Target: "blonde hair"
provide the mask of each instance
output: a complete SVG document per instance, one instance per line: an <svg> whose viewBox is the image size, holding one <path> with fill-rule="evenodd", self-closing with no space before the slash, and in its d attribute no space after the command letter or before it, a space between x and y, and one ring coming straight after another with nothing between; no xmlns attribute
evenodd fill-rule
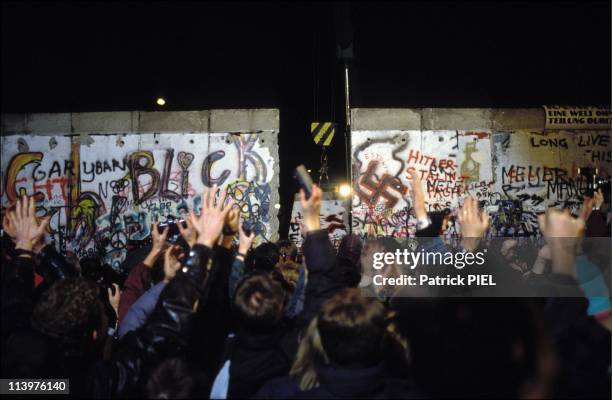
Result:
<svg viewBox="0 0 612 400"><path fill-rule="evenodd" d="M319 385L315 367L318 361L328 365L329 360L322 345L320 336L318 330L318 317L314 317L310 323L306 331L306 335L301 340L296 356L296 358L289 373L290 376L299 380L299 386L302 391L306 391L318 387Z"/></svg>
<svg viewBox="0 0 612 400"><path fill-rule="evenodd" d="M300 265L290 260L284 262L280 262L276 264L275 269L283 278L292 290L295 290L299 276L300 269Z"/></svg>
<svg viewBox="0 0 612 400"><path fill-rule="evenodd" d="M319 386L316 369L317 365L327 365L331 360L341 365L367 365L380 362L383 356L383 351L390 339L396 343L406 352L408 347L405 339L400 335L392 321L395 314L387 309L385 305L373 298L363 297L358 289L345 289L323 303L318 315L311 321L300 343L296 357L289 374L293 378L297 380L301 391L307 391Z"/></svg>

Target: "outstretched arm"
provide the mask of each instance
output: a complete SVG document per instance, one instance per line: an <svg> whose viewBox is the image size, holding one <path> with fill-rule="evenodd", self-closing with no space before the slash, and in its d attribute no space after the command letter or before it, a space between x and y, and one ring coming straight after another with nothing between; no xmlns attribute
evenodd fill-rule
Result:
<svg viewBox="0 0 612 400"><path fill-rule="evenodd" d="M28 322L33 305L34 279L34 250L37 243L43 241L44 233L49 223L49 219L38 220L35 215L35 206L33 197L28 198L24 196L17 201L15 209L9 212L6 216L4 225L7 229L7 233L13 238L17 255L3 272L2 287L2 331L4 335Z"/></svg>
<svg viewBox="0 0 612 400"><path fill-rule="evenodd" d="M320 229L320 209L322 193L319 187L314 185L311 197L306 200L304 190L300 192L302 210L304 215L303 228L306 236L303 246L307 272L307 280L303 312L298 317L300 324L307 324L318 311L322 303L344 287L336 273L337 261L335 251L329 239L327 231Z"/></svg>
<svg viewBox="0 0 612 400"><path fill-rule="evenodd" d="M431 223L428 217L426 208L425 203L425 197L419 172L414 170L407 172L412 184L412 193L413 207L417 221L417 230L421 230L426 228Z"/></svg>
<svg viewBox="0 0 612 400"><path fill-rule="evenodd" d="M255 234L251 232L247 235L242 226L239 226L239 243L238 252L232 264L229 280L229 297L233 299L235 290L238 283L244 274L245 262L245 258L252 245L255 238Z"/></svg>
<svg viewBox="0 0 612 400"><path fill-rule="evenodd" d="M151 283L151 270L157 261L163 254L167 247L166 239L169 231L169 227L165 227L163 231L159 233L159 225L158 223L151 226L152 246L150 252L143 261L132 268L124 284L123 292L120 301L118 311L118 318L121 323L130 308L150 287Z"/></svg>
<svg viewBox="0 0 612 400"><path fill-rule="evenodd" d="M198 217L192 213L190 217L198 235L196 243L191 249L183 266L166 286L162 292L155 308L143 329L127 334L120 344L120 350L110 363L99 365L96 372L95 386L96 396L105 397L119 397L129 394L131 390L137 387L143 378L143 366L148 365L158 359L172 356L182 353L185 349L193 318L201 303L206 302L214 266L214 255L213 247L220 235L225 217L231 207L232 201L225 205L225 194L215 204L214 189L205 193L201 213Z"/></svg>

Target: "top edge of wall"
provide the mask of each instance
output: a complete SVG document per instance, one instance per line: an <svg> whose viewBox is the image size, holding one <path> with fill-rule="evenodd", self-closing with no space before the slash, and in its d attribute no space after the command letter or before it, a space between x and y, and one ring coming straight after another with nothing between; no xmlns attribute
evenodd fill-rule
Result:
<svg viewBox="0 0 612 400"><path fill-rule="evenodd" d="M222 110L165 111L91 112L79 113L45 113L23 114L2 114L2 134L36 134L41 135L95 133L140 133L201 132L205 133L279 131L279 109L224 109Z"/></svg>
<svg viewBox="0 0 612 400"><path fill-rule="evenodd" d="M374 130L470 130L483 129L502 130L533 129L542 130L545 126L545 113L543 108L393 108L389 109L373 108L353 108L351 114L353 131Z"/></svg>

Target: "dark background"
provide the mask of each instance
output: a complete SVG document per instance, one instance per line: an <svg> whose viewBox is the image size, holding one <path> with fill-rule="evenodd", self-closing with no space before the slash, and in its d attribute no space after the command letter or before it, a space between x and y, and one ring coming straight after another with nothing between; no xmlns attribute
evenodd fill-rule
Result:
<svg viewBox="0 0 612 400"><path fill-rule="evenodd" d="M310 121L335 121L344 126L342 69L336 58L335 40L338 21L334 19L334 3L212 2L80 2L2 2L2 113L158 110L192 110L216 108L279 108L281 117L279 142L281 197L281 233L286 233L295 186L290 175L295 166L304 162L315 173L319 166L320 149L313 143L309 134ZM611 104L611 1L440 2L425 1L396 3L378 2L352 2L350 15L356 42L351 85L352 107L539 107L544 104L607 105ZM330 152L330 180L345 180L344 137L338 131ZM168 100L162 109L153 103L160 94Z"/></svg>

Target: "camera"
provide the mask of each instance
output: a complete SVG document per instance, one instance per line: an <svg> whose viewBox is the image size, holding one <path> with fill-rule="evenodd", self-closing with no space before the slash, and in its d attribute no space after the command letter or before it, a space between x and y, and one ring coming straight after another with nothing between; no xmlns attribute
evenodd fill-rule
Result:
<svg viewBox="0 0 612 400"><path fill-rule="evenodd" d="M171 215L166 216L166 221L159 223L158 228L158 232L162 233L167 226L169 228L168 235L166 241L170 243L176 243L180 236L180 232L178 224L184 224L184 219L175 217ZM182 226L185 227L185 225Z"/></svg>
<svg viewBox="0 0 612 400"><path fill-rule="evenodd" d="M298 182L300 188L304 190L305 195L306 199L310 198L313 189L313 182L304 165L302 164L297 167L294 172L294 177Z"/></svg>
<svg viewBox="0 0 612 400"><path fill-rule="evenodd" d="M585 188L584 195L589 197L593 197L595 192L601 189L603 194L605 203L610 203L611 182L609 177L607 178L600 176L598 168L588 167L578 168L578 174L585 179Z"/></svg>

